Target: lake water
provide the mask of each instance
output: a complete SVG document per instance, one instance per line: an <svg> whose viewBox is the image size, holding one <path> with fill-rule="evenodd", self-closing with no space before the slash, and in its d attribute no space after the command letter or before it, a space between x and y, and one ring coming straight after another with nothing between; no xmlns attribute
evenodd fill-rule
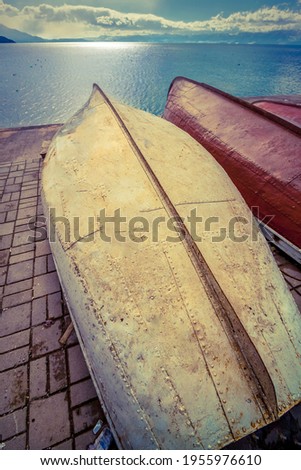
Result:
<svg viewBox="0 0 301 470"><path fill-rule="evenodd" d="M129 104L156 114L162 114L169 86L174 77L181 75L210 84L238 96L288 94L301 93L301 47L293 46L224 45L214 44L154 44L132 43L67 43L62 44L28 44L0 45L0 127L35 125L65 121L87 101L94 81L107 93Z"/></svg>

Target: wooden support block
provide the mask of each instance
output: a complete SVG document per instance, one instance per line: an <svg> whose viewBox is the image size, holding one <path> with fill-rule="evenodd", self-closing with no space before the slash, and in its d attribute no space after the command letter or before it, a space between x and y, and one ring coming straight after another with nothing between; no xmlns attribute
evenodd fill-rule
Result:
<svg viewBox="0 0 301 470"><path fill-rule="evenodd" d="M61 345L65 345L67 342L70 336L74 329L73 323L71 322L68 326L66 330L62 336L59 340L59 342Z"/></svg>

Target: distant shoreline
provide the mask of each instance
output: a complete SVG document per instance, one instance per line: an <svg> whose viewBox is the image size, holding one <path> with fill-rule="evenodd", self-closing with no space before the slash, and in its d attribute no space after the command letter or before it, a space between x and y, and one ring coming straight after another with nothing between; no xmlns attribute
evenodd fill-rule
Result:
<svg viewBox="0 0 301 470"><path fill-rule="evenodd" d="M0 44L11 44L15 43L15 41L4 36L0 36Z"/></svg>

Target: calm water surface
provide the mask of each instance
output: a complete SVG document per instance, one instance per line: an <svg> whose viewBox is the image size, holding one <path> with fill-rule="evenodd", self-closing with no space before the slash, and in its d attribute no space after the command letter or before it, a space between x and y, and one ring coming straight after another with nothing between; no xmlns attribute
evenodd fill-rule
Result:
<svg viewBox="0 0 301 470"><path fill-rule="evenodd" d="M62 122L67 119L87 101L94 81L109 94L129 104L156 114L162 114L169 86L174 77L182 75L207 83L239 96L301 93L301 47L281 46L196 44L92 43L28 44L0 45L0 77L1 81L0 96L0 127L7 127Z"/></svg>

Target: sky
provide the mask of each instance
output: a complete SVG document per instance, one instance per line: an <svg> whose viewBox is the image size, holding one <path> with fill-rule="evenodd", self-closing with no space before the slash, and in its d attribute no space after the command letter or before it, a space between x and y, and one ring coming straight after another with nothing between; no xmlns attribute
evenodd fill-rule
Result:
<svg viewBox="0 0 301 470"><path fill-rule="evenodd" d="M227 33L233 35L248 33L256 34L260 33L283 32L291 36L301 37L301 0L293 0L285 2L273 0L137 0L47 0L43 3L32 0L0 0L0 24L34 35L49 39L64 38L90 38L102 36L115 38L134 35L149 36L156 35L175 36L188 35L192 38L203 33Z"/></svg>

